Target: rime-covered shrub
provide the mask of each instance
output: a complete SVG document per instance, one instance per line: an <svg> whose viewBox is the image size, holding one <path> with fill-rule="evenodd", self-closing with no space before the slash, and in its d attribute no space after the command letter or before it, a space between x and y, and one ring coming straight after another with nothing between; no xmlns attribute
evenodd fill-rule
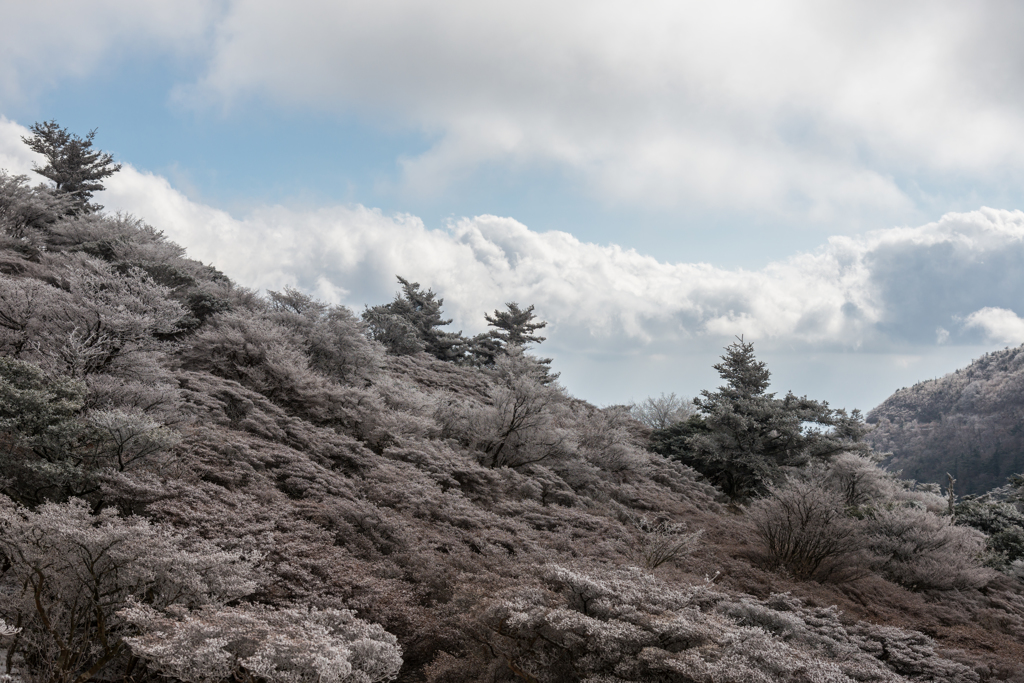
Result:
<svg viewBox="0 0 1024 683"><path fill-rule="evenodd" d="M880 559L882 572L888 579L912 588L932 588L945 589L979 587L991 580L994 573L982 565L985 548L985 536L979 530L955 525L951 518L939 516L920 508L911 506L875 510L870 517L870 548Z"/></svg>
<svg viewBox="0 0 1024 683"><path fill-rule="evenodd" d="M145 461L152 465L158 456L167 452L180 441L180 435L141 412L128 412L120 410L98 410L90 412L83 421L99 439L94 447L100 458L108 468L120 472L138 466Z"/></svg>
<svg viewBox="0 0 1024 683"><path fill-rule="evenodd" d="M741 625L761 628L780 640L835 662L844 674L857 681L882 681L925 680L974 683L980 679L976 672L961 663L947 659L936 652L935 642L923 634L903 629L861 622L845 623L836 607L811 607L789 594L773 594L763 602L749 596L727 597L715 606L717 612L728 616Z"/></svg>
<svg viewBox="0 0 1024 683"><path fill-rule="evenodd" d="M55 348L52 338L60 335L60 324L54 315L69 305L67 293L48 284L33 279L9 277L0 274L0 350L5 355L16 357L32 357L39 347Z"/></svg>
<svg viewBox="0 0 1024 683"><path fill-rule="evenodd" d="M139 218L120 213L114 215L90 213L70 217L53 227L47 234L47 249L53 252L79 253L108 262L121 270L131 267L141 268L157 283L178 294L200 289L215 282L225 284L228 280L214 268L186 258L184 249L166 238L163 233Z"/></svg>
<svg viewBox="0 0 1024 683"><path fill-rule="evenodd" d="M578 681L590 676L614 674L625 680L637 680L664 668L671 651L698 646L714 640L722 631L722 622L691 607L694 597L704 587L675 590L657 582L641 570L608 572L599 577L566 567L550 566L542 571L543 587L511 589L488 605L479 618L481 635L498 660L495 664L523 678L541 681Z"/></svg>
<svg viewBox="0 0 1024 683"><path fill-rule="evenodd" d="M85 405L87 410L120 410L126 412L144 414L164 423L181 423L184 418L180 409L180 388L175 381L173 374L157 364L153 372L138 378L126 378L102 374L92 375L85 378L85 383L88 388Z"/></svg>
<svg viewBox="0 0 1024 683"><path fill-rule="evenodd" d="M633 428L634 424L625 407L613 407L602 409L587 407L574 407L571 424L578 454L587 461L607 472L623 476L627 476L645 468L650 459L650 454L640 446L640 437Z"/></svg>
<svg viewBox="0 0 1024 683"><path fill-rule="evenodd" d="M1016 560L1009 565L1008 572L1009 574L1019 579L1024 580L1024 560Z"/></svg>
<svg viewBox="0 0 1024 683"><path fill-rule="evenodd" d="M890 502L894 502L898 505L923 509L937 515L948 514L949 506L948 497L943 494L938 484L895 479L895 474L891 481L895 486Z"/></svg>
<svg viewBox="0 0 1024 683"><path fill-rule="evenodd" d="M295 289L287 287L283 292L268 292L273 312L270 317L274 322L292 331L302 341L312 369L342 382L355 383L368 381L379 373L381 362L380 347L372 343L366 336L365 324L348 309L342 306L329 306Z"/></svg>
<svg viewBox="0 0 1024 683"><path fill-rule="evenodd" d="M232 312L216 316L204 329L191 338L189 346L183 355L188 369L209 371L221 377L236 381L272 399L295 390L295 386L310 382L307 376L308 362L293 334L280 325L243 312Z"/></svg>
<svg viewBox="0 0 1024 683"><path fill-rule="evenodd" d="M43 185L31 187L27 176L21 175L12 176L0 168L0 234L19 239L31 239L38 236L33 233L47 230L68 213L75 201L66 194L55 193Z"/></svg>
<svg viewBox="0 0 1024 683"><path fill-rule="evenodd" d="M836 608L809 608L787 595L774 595L763 602L748 596L730 597L702 585L674 588L639 569L590 571L548 565L541 573L542 583L537 587L510 589L490 602L471 627L485 646L471 661L477 672L487 668L487 680L523 679L545 683L584 681L704 681L710 683L753 681L768 683L791 680L894 683L907 680L934 680L976 683L980 677L968 667L937 655L933 641L919 633L862 623L844 625ZM450 658L435 663L431 680L440 681L460 670L460 662Z"/></svg>
<svg viewBox="0 0 1024 683"><path fill-rule="evenodd" d="M843 506L852 512L857 512L862 506L869 506L895 497L901 488L896 482L893 475L878 467L875 459L859 453L841 453L822 466L818 478L819 483L834 492Z"/></svg>
<svg viewBox="0 0 1024 683"><path fill-rule="evenodd" d="M0 441L5 447L0 450L0 490L24 504L34 505L47 500L63 500L69 496L83 496L93 493L105 472L152 467L158 464L180 440L179 434L138 409L102 409L86 411L87 383L61 376L51 377L34 364L0 356Z"/></svg>
<svg viewBox="0 0 1024 683"><path fill-rule="evenodd" d="M939 495L904 486L860 456L846 455L833 462L795 473L786 484L773 488L771 495L750 505L750 514L757 536L768 556L799 578L850 579L876 569L891 580L915 589L980 587L994 576L982 566L985 536L974 529L955 525L953 519L932 512Z"/></svg>
<svg viewBox="0 0 1024 683"><path fill-rule="evenodd" d="M34 364L7 357L0 357L0 445L0 485L5 493L24 503L33 504L82 491L90 487L89 472L94 468L86 453L79 454L88 444L82 440L84 429L79 417L84 404L86 386L80 381L65 377L51 377Z"/></svg>
<svg viewBox="0 0 1024 683"><path fill-rule="evenodd" d="M363 323L347 308L340 306L331 308L310 333L308 350L311 360L311 366L321 372L347 382L365 381L378 374L381 364L381 351L379 346L370 343L364 333Z"/></svg>
<svg viewBox="0 0 1024 683"><path fill-rule="evenodd" d="M856 563L863 572L863 560L859 557L865 545L864 535L859 521L848 516L844 509L843 500L818 482L797 478L781 486L771 488L767 497L755 501L748 509L757 537L770 559L785 568L798 578L809 579L850 578L851 565Z"/></svg>
<svg viewBox="0 0 1024 683"><path fill-rule="evenodd" d="M126 639L132 653L145 661L151 669L171 678L192 683L218 683L234 680L263 680L284 683L383 683L395 679L402 664L401 652L395 637L379 626L359 619L349 610L319 610L307 607L276 609L254 605L231 607L208 606L195 611L172 607L163 613L144 605L134 604L122 610L121 615L139 630L141 634Z"/></svg>
<svg viewBox="0 0 1024 683"><path fill-rule="evenodd" d="M108 373L131 376L153 362L152 354L159 350L159 336L176 334L187 314L182 306L170 297L168 289L156 283L139 267L127 267L123 272L102 261L79 255L69 257L60 277L70 296L50 314L50 336L38 352L55 371L78 377L99 373Z"/></svg>
<svg viewBox="0 0 1024 683"><path fill-rule="evenodd" d="M265 396L276 404L316 423L334 425L365 434L372 430L372 423L379 412L379 405L371 392L361 388L340 385L310 368L310 362L302 347L301 339L285 328L269 320L246 312L232 312L216 316L192 338L189 347L182 355L188 369L209 372L237 382Z"/></svg>
<svg viewBox="0 0 1024 683"><path fill-rule="evenodd" d="M85 502L75 499L63 504L46 503L34 512L2 498L0 502L0 555L6 568L0 581L5 599L0 602L0 618L16 623L23 629L11 646L39 676L53 680L84 681L97 676L114 674L127 658L123 640L128 626L119 611L138 599L160 609L172 605L198 606L248 595L256 588L252 560L136 518L122 518L109 508L93 516Z"/></svg>
<svg viewBox="0 0 1024 683"><path fill-rule="evenodd" d="M697 414L697 409L690 399L679 397L674 393L667 394L663 393L656 397L649 397L639 402L631 402L628 407L631 414L635 419L651 429L664 429L678 422L686 421L689 417Z"/></svg>
<svg viewBox="0 0 1024 683"><path fill-rule="evenodd" d="M704 533L703 529L689 532L685 523L674 523L666 520L652 521L643 516L633 521L635 529L631 535L630 552L632 559L645 569L652 570L668 562L678 560L693 552Z"/></svg>
<svg viewBox="0 0 1024 683"><path fill-rule="evenodd" d="M485 404L469 399L446 397L440 400L434 416L442 427L442 435L456 438L470 449L479 453L482 464L491 468L520 467L534 463L549 462L562 456L572 447L572 433L565 427L566 397L560 386L543 383L546 368L514 347L510 354L499 357L487 371L494 379L489 403Z"/></svg>

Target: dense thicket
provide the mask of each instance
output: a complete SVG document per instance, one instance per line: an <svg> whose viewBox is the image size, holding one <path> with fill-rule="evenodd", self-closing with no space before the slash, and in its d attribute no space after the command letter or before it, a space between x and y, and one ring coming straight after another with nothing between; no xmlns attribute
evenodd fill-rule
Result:
<svg viewBox="0 0 1024 683"><path fill-rule="evenodd" d="M898 391L868 414L868 422L876 426L868 438L877 451L892 453L885 463L890 469L901 470L905 478L945 484L947 472L955 478L957 491L963 494L980 494L1003 485L1009 476L1024 472L1024 346L987 354L963 368L941 378L925 381Z"/></svg>
<svg viewBox="0 0 1024 683"><path fill-rule="evenodd" d="M491 363L471 363L427 353L424 337L442 328L441 299L411 282L400 298L420 299L424 323L409 333L425 350L391 344L369 320L291 289L259 296L193 259L136 218L69 212L54 191L0 174L0 664L24 681L522 681L1024 681L1024 591L1011 562L1000 573L983 565L986 531L952 524L944 496L901 484L864 457L846 452L786 462L752 506L723 506L728 497L692 468L646 450L650 430L623 406L600 409L571 397L510 335ZM726 422L724 390L704 394L699 413L709 435ZM769 397L755 387L750 400L812 416L822 405ZM805 456L836 434L802 435ZM847 541L836 549L822 532L839 528ZM719 453L741 453L739 445L722 439Z"/></svg>

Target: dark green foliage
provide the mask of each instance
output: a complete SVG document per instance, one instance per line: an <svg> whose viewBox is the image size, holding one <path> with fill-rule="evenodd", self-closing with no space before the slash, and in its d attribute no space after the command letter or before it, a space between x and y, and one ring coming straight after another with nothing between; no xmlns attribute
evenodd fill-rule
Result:
<svg viewBox="0 0 1024 683"><path fill-rule="evenodd" d="M506 352L505 346L500 339L491 335L494 333L481 333L469 339L470 356L473 364L479 366L486 366L493 365L496 360Z"/></svg>
<svg viewBox="0 0 1024 683"><path fill-rule="evenodd" d="M987 497L965 496L954 508L956 524L973 527L983 532L988 536L987 545L993 556L990 561L996 568L1005 569L1016 560L1024 559L1024 515L1011 503L993 500Z"/></svg>
<svg viewBox="0 0 1024 683"><path fill-rule="evenodd" d="M9 435L14 434L43 444L55 433L64 431L63 426L80 412L83 406L86 388L82 382L67 378L49 378L38 366L11 358L0 356L0 430Z"/></svg>
<svg viewBox="0 0 1024 683"><path fill-rule="evenodd" d="M533 304L523 310L516 302L507 302L505 311L495 310L493 315L484 314L488 325L497 329L474 336L469 342L470 359L473 364L487 366L493 365L497 358L514 352L514 349L524 349L526 345L533 343L539 344L546 339L534 333L548 324L544 321L536 322ZM550 373L551 358L535 358L542 371L541 383L549 384L557 380L559 373Z"/></svg>
<svg viewBox="0 0 1024 683"><path fill-rule="evenodd" d="M185 304L191 314L196 321L196 326L202 325L212 316L218 313L226 312L231 310L231 304L226 300L218 297L210 292L201 290L196 290L187 295L185 299Z"/></svg>
<svg viewBox="0 0 1024 683"><path fill-rule="evenodd" d="M442 317L443 299L437 297L432 290L421 291L419 283L410 282L398 275L402 290L391 303L367 308L362 315L368 326L371 337L385 345L389 352L401 355L415 353L422 350L441 360L458 361L466 355L468 341L460 332L454 333L439 329L453 322Z"/></svg>
<svg viewBox="0 0 1024 683"><path fill-rule="evenodd" d="M47 162L43 167L34 166L34 171L54 182L57 192L73 198L75 212L93 212L103 208L89 203L93 193L105 189L101 181L121 169L121 164L115 164L111 154L91 149L96 130L92 130L84 137L69 132L52 120L34 124L30 129L33 136L21 138L29 148L45 157Z"/></svg>
<svg viewBox="0 0 1024 683"><path fill-rule="evenodd" d="M731 500L742 500L765 492L767 487L778 479L785 467L802 466L813 460L820 460L844 451L866 449L862 442L864 429L858 410L849 415L843 410L833 410L825 403L797 397L790 393L780 400L768 391L770 373L764 363L755 359L752 344L740 340L728 346L722 362L713 366L727 383L714 392L705 390L694 403L701 413L651 434L651 446L654 451L678 460L702 473Z"/></svg>
<svg viewBox="0 0 1024 683"><path fill-rule="evenodd" d="M177 435L137 408L125 405L113 410L87 409L89 389L85 382L61 376L49 376L35 364L0 356L0 491L24 505L34 506L47 501L62 501L72 496L87 496L96 492L105 473L126 471L154 458L178 443Z"/></svg>
<svg viewBox="0 0 1024 683"><path fill-rule="evenodd" d="M23 503L35 504L47 499L59 499L71 493L80 493L87 484L83 456L76 452L83 448L82 440L84 427L78 419L84 404L86 388L82 382L69 378L49 377L35 364L0 356L0 485L4 493Z"/></svg>
<svg viewBox="0 0 1024 683"><path fill-rule="evenodd" d="M522 310L516 302L510 302L505 304L508 310L504 311L495 310L493 316L485 314L488 325L497 328L490 332L490 336L500 341L505 345L524 346L531 343L542 343L546 338L534 334L538 330L543 328L548 324L544 321L535 322L534 306L532 305Z"/></svg>
<svg viewBox="0 0 1024 683"><path fill-rule="evenodd" d="M411 322L401 315L391 313L382 306L365 309L361 317L366 324L370 337L375 341L383 345L390 354L399 355L410 355L422 352L425 348L416 328Z"/></svg>

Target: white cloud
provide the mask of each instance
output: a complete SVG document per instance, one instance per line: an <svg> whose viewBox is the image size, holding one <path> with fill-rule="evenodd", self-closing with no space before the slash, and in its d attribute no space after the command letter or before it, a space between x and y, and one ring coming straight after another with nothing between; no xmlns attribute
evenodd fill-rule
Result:
<svg viewBox="0 0 1024 683"><path fill-rule="evenodd" d="M33 163L43 163L43 157L33 152L21 141L21 137L29 134L28 129L0 115L0 168L5 170L14 175L30 174Z"/></svg>
<svg viewBox="0 0 1024 683"><path fill-rule="evenodd" d="M394 277L397 273L431 287L445 298L446 311L469 333L482 329L483 314L511 300L534 305L552 325L551 338L579 348L603 349L613 353L645 347L660 354L665 344L717 345L739 333L769 346L832 349L880 349L901 345L964 344L975 340L980 329L999 341L1014 336L1013 310L1024 310L1024 212L988 209L952 214L920 227L880 230L858 237L835 237L815 251L799 254L757 270L727 269L701 263L667 263L627 248L583 242L564 231L536 232L512 218L480 216L455 220L442 229L429 229L414 215L390 215L355 204L302 211L275 206L259 207L242 218L190 200L163 178L125 166L97 199L111 210L125 210L147 219L202 260L213 264L244 285L262 289L295 285L328 300L359 306L389 300L396 288ZM33 157L18 140L28 130L0 118L0 159L13 172L26 172Z"/></svg>
<svg viewBox="0 0 1024 683"><path fill-rule="evenodd" d="M437 141L426 153L404 160L406 179L414 189L430 193L484 163L498 162L522 168L554 164L576 175L603 199L643 204L731 206L827 221L845 220L848 214L907 212L917 200L902 189L893 176L955 172L981 175L1022 170L1024 117L1018 97L1021 11L1004 3L827 3L803 1L630 3L617 0L524 1L515 3L297 0L287 6L267 0L234 0L223 17L207 71L190 95L228 103L256 94L289 106L312 106L377 116L424 130Z"/></svg>
<svg viewBox="0 0 1024 683"><path fill-rule="evenodd" d="M356 306L388 300L395 290L395 273L419 281L445 296L446 310L469 332L483 327L482 314L511 300L534 304L553 327L553 337L580 347L614 350L705 339L715 344L741 333L764 344L813 348L879 349L902 344L935 345L937 328L940 343L968 343L971 328L951 324L986 306L1024 306L1024 213L990 210L948 215L926 226L876 231L860 238L837 237L816 251L793 256L759 270L725 269L698 263L668 263L617 246L586 243L563 231L535 232L511 218L481 216L456 220L443 229L429 230L417 216L391 215L357 205L300 211L264 206L241 218L190 201L164 179L128 168L110 180L102 203L146 217L202 260L213 263L246 286L277 289L294 284L327 299Z"/></svg>
<svg viewBox="0 0 1024 683"><path fill-rule="evenodd" d="M130 1L41 0L34 3L6 3L0 45L0 102L109 66L109 61L166 53L199 66L199 76L176 92L183 102L243 107L255 96L284 107L354 113L384 124L423 132L432 143L428 150L400 160L407 191L434 193L487 165L529 171L554 168L589 190L599 201L639 206L724 208L851 227L882 217L917 215L930 200L917 185L974 180L1018 186L1024 167L1024 116L1019 85L1024 47L1017 38L1024 23L1024 9L1004 2L813 2L806 0L635 3L622 0L580 0L485 3L463 0L310 0Z"/></svg>
<svg viewBox="0 0 1024 683"><path fill-rule="evenodd" d="M979 328L985 331L989 338L997 343L1018 344L1024 343L1024 321L1014 311L995 307L985 307L969 315L964 322L967 328Z"/></svg>
<svg viewBox="0 0 1024 683"><path fill-rule="evenodd" d="M240 284L261 289L296 285L326 300L360 306L388 301L396 290L395 273L414 279L445 297L445 309L468 334L483 329L483 314L511 300L536 305L539 315L550 322L546 346L573 391L594 401L615 402L671 390L690 394L714 384L713 357L736 333L754 341L783 387L829 399L839 405L869 407L900 386L953 369L981 353L979 334L1001 343L1021 341L1024 322L1012 312L1024 309L1024 213L989 209L949 215L921 227L884 229L859 237L834 237L817 250L772 263L759 270L727 269L704 263L668 263L618 246L586 243L565 232L538 233L511 218L484 216L456 220L443 229L430 230L414 215L392 215L354 204L301 212L277 206L259 208L242 217L191 201L165 179L126 165L97 199L109 208L141 215L188 249L190 255L220 268ZM14 172L28 172L34 157L18 140L27 129L0 118L0 166Z"/></svg>
<svg viewBox="0 0 1024 683"><path fill-rule="evenodd" d="M793 339L811 343L863 338L881 312L866 291L866 272L859 262L844 266L830 253L802 256L753 272L724 270L705 264L669 264L614 245L587 244L564 232L537 233L513 219L490 216L460 219L442 230L428 230L416 216L389 216L361 206L328 208L300 213L279 207L264 207L241 219L189 201L163 179L127 168L108 182L109 190L99 199L110 208L122 208L149 219L202 260L213 263L243 284L264 289L295 285L353 305L388 300L395 289L395 273L417 280L444 295L448 313L469 330L483 327L482 314L511 300L533 304L565 336L602 340L601 345L619 345L626 339L645 342L661 337L746 334L761 339ZM843 312L843 305L855 305L863 314L854 320Z"/></svg>
<svg viewBox="0 0 1024 683"><path fill-rule="evenodd" d="M223 3L200 0L92 0L86 3L75 0L34 0L30 2L7 1L2 6L3 21L0 25L0 102L23 99L65 77L86 75L101 67L105 58L122 56L129 51L138 59L141 53L166 52L189 55L202 54L205 50L209 31L223 7Z"/></svg>
<svg viewBox="0 0 1024 683"><path fill-rule="evenodd" d="M188 248L191 255L217 266L244 286L279 289L288 284L353 307L389 301L397 289L395 273L423 283L444 297L446 311L467 334L483 330L483 314L513 300L536 305L539 315L550 322L544 352L552 355L572 392L596 402L620 402L668 390L690 395L717 382L710 367L722 346L739 333L752 340L775 373L776 386L830 400L836 405L869 408L899 387L960 367L988 348L977 344L980 330L1003 343L1024 326L1009 310L1024 310L1024 213L986 209L947 216L926 226L878 231L860 238L836 237L814 252L797 255L758 270L725 269L702 263L668 263L617 246L585 243L564 232L537 233L513 219L490 216L467 217L438 230L429 230L417 216L391 215L357 205L302 211L267 206L240 218L190 201L161 178L127 168L111 179L101 202L143 216ZM969 316L976 326L956 324Z"/></svg>

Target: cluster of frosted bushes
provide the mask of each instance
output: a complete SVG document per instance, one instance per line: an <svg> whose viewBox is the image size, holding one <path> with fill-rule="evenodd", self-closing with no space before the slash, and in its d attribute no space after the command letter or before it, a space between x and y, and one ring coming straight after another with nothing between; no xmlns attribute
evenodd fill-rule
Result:
<svg viewBox="0 0 1024 683"><path fill-rule="evenodd" d="M945 500L933 493L908 489L862 456L846 455L827 465L809 469L770 489L770 495L753 503L749 511L757 535L770 560L802 579L846 581L878 571L892 581L913 588L945 589L979 587L991 580L995 572L984 567L985 535L974 528L956 525L953 517L937 513L947 505Z"/></svg>
<svg viewBox="0 0 1024 683"><path fill-rule="evenodd" d="M147 606L132 605L120 613L143 634L125 639L134 654L148 661L152 669L166 676L191 683L228 680L239 677L287 683L314 681L321 683L374 683L393 680L400 668L402 661L395 637L376 624L369 624L357 618L349 610L319 610L307 607L273 609L265 606L205 607L193 613L177 607L161 613Z"/></svg>
<svg viewBox="0 0 1024 683"><path fill-rule="evenodd" d="M710 582L673 588L642 569L580 569L553 565L544 567L538 585L511 589L484 604L473 616L483 653L481 661L441 659L432 668L433 680L455 680L468 667L509 667L518 678L538 682L584 681L588 683L686 681L771 683L788 680L828 681L838 683L931 680L965 683L980 680L971 668L936 654L933 642L923 634L862 623L844 624L835 608L809 608L788 595L773 595L763 603L748 596L734 597L714 590Z"/></svg>
<svg viewBox="0 0 1024 683"><path fill-rule="evenodd" d="M73 673L83 680L121 664L128 675L138 666L133 660L145 662L151 672L194 683L244 678L286 682L367 683L392 680L403 663L396 638L376 624L368 624L346 610L319 610L304 606L276 608L237 601L255 592L261 577L254 565L260 558L226 550L139 518L121 518L109 507L94 516L84 502L76 499L64 504L46 503L33 513L0 495L0 554L7 563L0 582L0 644L21 658L39 680L61 680Z"/></svg>

